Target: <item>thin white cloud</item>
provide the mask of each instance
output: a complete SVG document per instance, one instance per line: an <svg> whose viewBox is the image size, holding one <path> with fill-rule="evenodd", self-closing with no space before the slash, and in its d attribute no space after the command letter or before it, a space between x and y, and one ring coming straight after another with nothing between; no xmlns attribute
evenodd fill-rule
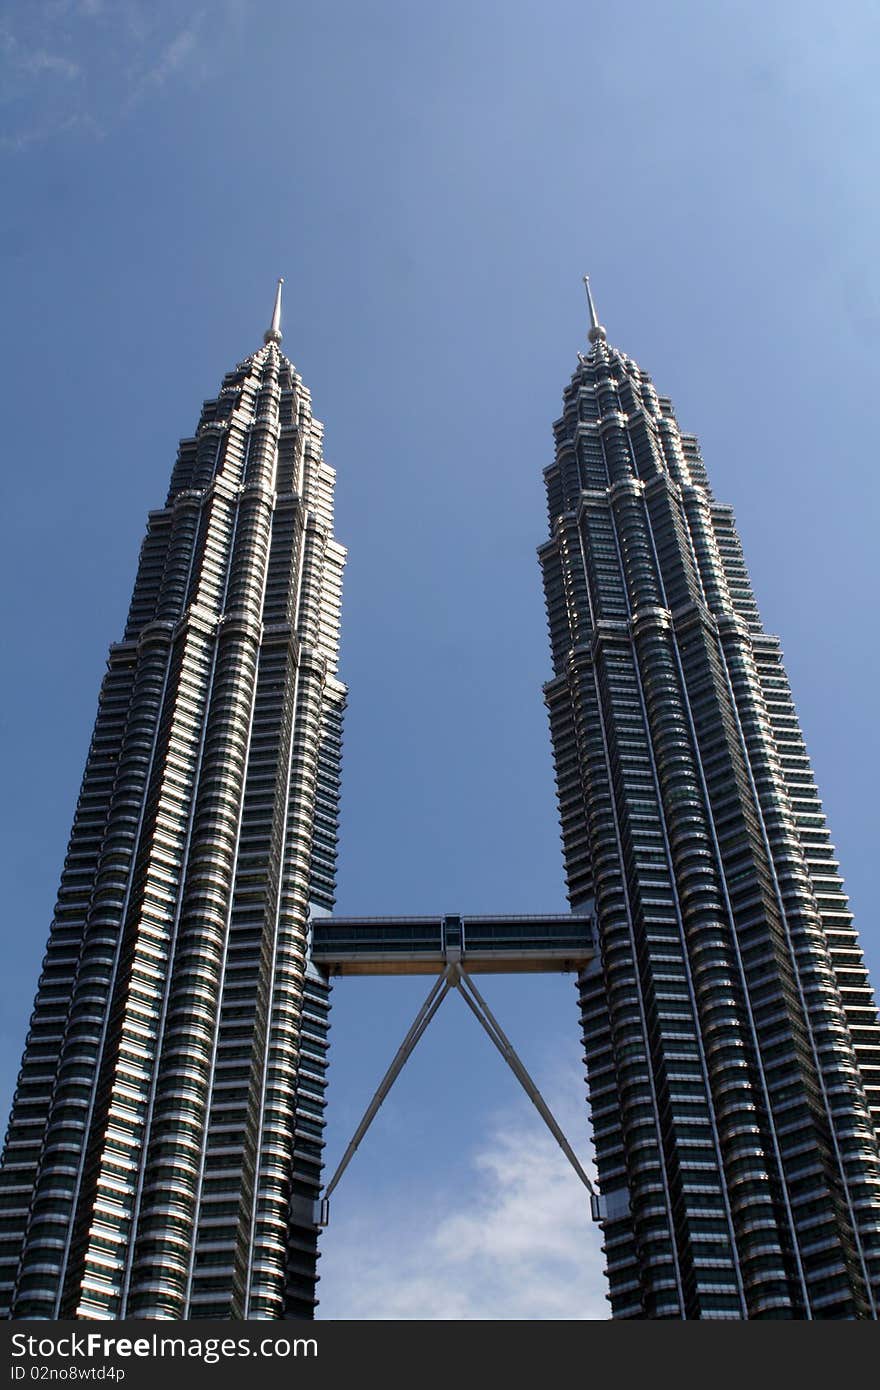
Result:
<svg viewBox="0 0 880 1390"><path fill-rule="evenodd" d="M47 74L53 74L71 80L78 78L82 71L80 65L60 55L51 53L41 48L28 53L24 53L19 56L19 63L21 70L35 76L41 76Z"/></svg>
<svg viewBox="0 0 880 1390"><path fill-rule="evenodd" d="M79 64L64 56L41 47L30 47L22 43L7 26L0 30L0 53L9 72L30 77L39 77L47 75L55 75L68 80L77 79L81 74L81 68Z"/></svg>
<svg viewBox="0 0 880 1390"><path fill-rule="evenodd" d="M96 140L104 138L105 132L95 119L87 113L76 113L59 122L49 125L21 128L11 133L0 133L0 151L11 153L21 153L31 146L58 135L70 132L75 132Z"/></svg>
<svg viewBox="0 0 880 1390"><path fill-rule="evenodd" d="M209 7L186 0L168 14L144 0L34 0L0 25L0 150L20 151L72 131L82 135L100 135L174 83L199 84L222 72L232 55L245 15L239 0L214 0L208 25Z"/></svg>
<svg viewBox="0 0 880 1390"><path fill-rule="evenodd" d="M388 1198L369 1202L365 1211L337 1231L331 1227L324 1236L318 1316L323 1319L386 1320L574 1320L608 1318L599 1230L590 1222L588 1196L555 1143L536 1118L519 1113L496 1117L488 1138L472 1157L472 1180L456 1193L421 1190L402 1207ZM562 1116L572 1134L585 1118L581 1110L578 1116Z"/></svg>
<svg viewBox="0 0 880 1390"><path fill-rule="evenodd" d="M161 52L158 61L149 69L144 78L144 84L162 85L171 77L179 73L189 64L199 51L199 33L204 17L204 10L199 10L190 24L180 30L165 46Z"/></svg>

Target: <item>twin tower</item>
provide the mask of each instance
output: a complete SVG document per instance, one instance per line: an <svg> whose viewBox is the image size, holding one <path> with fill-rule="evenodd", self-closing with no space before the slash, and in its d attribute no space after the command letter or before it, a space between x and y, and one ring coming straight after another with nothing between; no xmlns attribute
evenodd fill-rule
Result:
<svg viewBox="0 0 880 1390"><path fill-rule="evenodd" d="M418 918L378 923L332 917L344 688L336 676L344 550L333 536L334 471L322 460L322 430L297 370L281 351L281 285L264 345L230 373L179 450L165 505L150 513L125 632L111 648L0 1170L0 1309L11 1318L311 1318L315 1313L330 976L334 973L423 973L437 977L403 1050L414 1045L447 990L458 986L553 1128L554 1123L472 979L483 970L567 969L577 972L598 1183L591 1208L602 1229L612 1316L620 1318L876 1318L880 1293L880 1026L776 639L761 624L730 507L715 501L696 440L679 429L670 403L631 359L608 344L588 293L590 347L567 386L546 481L551 534L541 550L554 672L546 683L571 918Z"/></svg>

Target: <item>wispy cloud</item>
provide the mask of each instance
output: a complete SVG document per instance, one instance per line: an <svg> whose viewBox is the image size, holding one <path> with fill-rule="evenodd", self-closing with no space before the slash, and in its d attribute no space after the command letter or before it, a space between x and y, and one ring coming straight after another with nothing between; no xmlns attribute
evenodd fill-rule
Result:
<svg viewBox="0 0 880 1390"><path fill-rule="evenodd" d="M181 30L170 42L161 54L160 60L150 74L154 80L161 83L182 68L192 56L197 44L199 28L201 24L204 12L200 11L192 25Z"/></svg>
<svg viewBox="0 0 880 1390"><path fill-rule="evenodd" d="M192 16L191 20L161 46L155 58L142 73L136 85L132 104L140 100L149 89L163 86L171 79L182 74L186 70L193 70L199 78L207 74L203 48L200 42L200 34L205 16L205 9L200 9Z"/></svg>
<svg viewBox="0 0 880 1390"><path fill-rule="evenodd" d="M224 69L244 18L240 0L214 0L207 25L208 7L185 0L166 11L143 0L34 0L12 12L0 29L0 149L19 151L69 132L98 137L173 82L199 84Z"/></svg>
<svg viewBox="0 0 880 1390"><path fill-rule="evenodd" d="M78 78L81 74L81 68L79 64L60 55L48 52L42 49L38 49L28 53L18 55L18 63L22 71L35 76L52 74L71 80Z"/></svg>
<svg viewBox="0 0 880 1390"><path fill-rule="evenodd" d="M37 77L45 75L55 75L71 81L81 75L80 65L64 55L39 47L30 47L20 41L7 25L0 29L0 55L8 73Z"/></svg>
<svg viewBox="0 0 880 1390"><path fill-rule="evenodd" d="M370 1201L367 1212L326 1233L321 1268L319 1317L326 1319L383 1320L579 1320L608 1318L599 1231L590 1221L587 1194L538 1119L519 1113L496 1116L488 1138L472 1156L471 1181L454 1194L424 1191L407 1200L405 1210L389 1199ZM583 1111L577 1116L560 1114L572 1133L583 1124Z"/></svg>
<svg viewBox="0 0 880 1390"><path fill-rule="evenodd" d="M59 135L73 132L92 139L99 140L106 134L102 127L86 112L74 113L60 121L45 124L21 127L9 133L0 131L0 151L10 153L20 153L32 146Z"/></svg>

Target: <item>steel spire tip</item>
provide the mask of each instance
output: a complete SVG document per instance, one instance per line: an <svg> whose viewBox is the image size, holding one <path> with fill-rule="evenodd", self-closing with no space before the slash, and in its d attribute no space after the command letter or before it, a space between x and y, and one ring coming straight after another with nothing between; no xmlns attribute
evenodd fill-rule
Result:
<svg viewBox="0 0 880 1390"><path fill-rule="evenodd" d="M590 323L590 328L588 334L589 342L594 343L598 341L605 341L607 336L605 328L599 322L593 299L590 284L589 275L582 276L587 298Z"/></svg>
<svg viewBox="0 0 880 1390"><path fill-rule="evenodd" d="M280 343L282 339L281 326L282 295L283 277L278 277L271 325L264 335L264 340L267 344L271 342Z"/></svg>

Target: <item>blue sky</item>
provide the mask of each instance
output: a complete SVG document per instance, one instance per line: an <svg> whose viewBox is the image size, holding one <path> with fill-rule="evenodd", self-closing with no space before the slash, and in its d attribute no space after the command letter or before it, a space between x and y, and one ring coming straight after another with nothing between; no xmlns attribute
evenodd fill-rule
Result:
<svg viewBox="0 0 880 1390"><path fill-rule="evenodd" d="M552 455L551 423L587 332L580 276L588 269L609 338L641 362L701 442L717 496L734 504L765 623L782 637L789 673L873 973L880 974L877 881L876 408L879 352L877 6L855 0L835 11L812 0L675 0L610 6L593 0L285 3L281 0L21 0L0 6L0 144L5 475L2 660L4 966L0 989L0 1101L7 1112L109 644L121 631L147 510L162 503L176 446L227 369L261 343L277 274L286 276L285 347L310 387L338 479L337 534L348 547L342 673L349 685L338 909L345 912L556 911L565 904L542 683L550 669L535 549L547 534L540 471ZM563 1160L459 1000L446 1002L337 1191L322 1264L322 1315L375 1317L383 1299L398 1317L604 1316L599 1246ZM342 981L335 992L328 1157L332 1167L426 990L424 981ZM491 980L487 998L585 1154L587 1143L573 982Z"/></svg>

